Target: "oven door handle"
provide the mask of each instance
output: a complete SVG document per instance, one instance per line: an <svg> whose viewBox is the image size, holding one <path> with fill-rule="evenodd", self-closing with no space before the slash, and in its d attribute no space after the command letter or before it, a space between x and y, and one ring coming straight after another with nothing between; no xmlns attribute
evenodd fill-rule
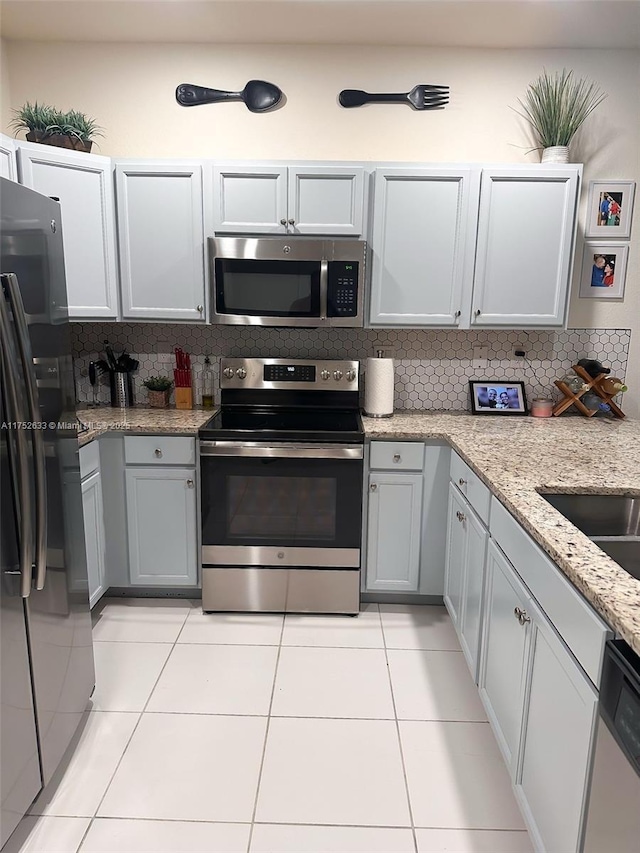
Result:
<svg viewBox="0 0 640 853"><path fill-rule="evenodd" d="M268 445L256 442L214 441L200 441L200 456L222 456L245 457L280 458L335 459L363 459L363 445L343 445L299 444L283 442L276 445Z"/></svg>

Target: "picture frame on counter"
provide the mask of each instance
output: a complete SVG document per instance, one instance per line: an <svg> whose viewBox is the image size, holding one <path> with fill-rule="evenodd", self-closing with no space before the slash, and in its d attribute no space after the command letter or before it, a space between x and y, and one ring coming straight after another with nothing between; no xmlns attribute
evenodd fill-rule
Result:
<svg viewBox="0 0 640 853"><path fill-rule="evenodd" d="M630 238L635 190L635 181L590 181L589 190L586 222L585 227L585 237L589 238L624 239Z"/></svg>
<svg viewBox="0 0 640 853"><path fill-rule="evenodd" d="M520 381L507 381L500 379L492 380L470 380L469 385L471 404L472 414L510 415L526 415L528 411L524 382Z"/></svg>
<svg viewBox="0 0 640 853"><path fill-rule="evenodd" d="M586 241L584 248L579 294L580 298L621 299L624 295L629 244L624 242L604 242Z"/></svg>

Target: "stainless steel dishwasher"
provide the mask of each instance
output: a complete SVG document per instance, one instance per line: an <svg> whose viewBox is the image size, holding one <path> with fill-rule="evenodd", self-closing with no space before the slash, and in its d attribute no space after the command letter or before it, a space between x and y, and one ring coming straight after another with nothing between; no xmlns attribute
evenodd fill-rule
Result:
<svg viewBox="0 0 640 853"><path fill-rule="evenodd" d="M606 644L600 693L598 729L595 757L585 836L584 853L637 853L640 849L640 659L623 640L611 640Z"/></svg>

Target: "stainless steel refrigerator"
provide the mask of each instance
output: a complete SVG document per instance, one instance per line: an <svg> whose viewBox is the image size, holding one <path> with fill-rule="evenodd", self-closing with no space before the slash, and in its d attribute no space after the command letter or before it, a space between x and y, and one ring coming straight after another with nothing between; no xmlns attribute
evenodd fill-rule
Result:
<svg viewBox="0 0 640 853"><path fill-rule="evenodd" d="M81 721L95 682L90 618L70 336L68 321L60 204L7 179L0 179L1 234L0 349L0 521L1 592L0 629L1 652L0 681L0 846L4 844L44 785L51 779Z"/></svg>

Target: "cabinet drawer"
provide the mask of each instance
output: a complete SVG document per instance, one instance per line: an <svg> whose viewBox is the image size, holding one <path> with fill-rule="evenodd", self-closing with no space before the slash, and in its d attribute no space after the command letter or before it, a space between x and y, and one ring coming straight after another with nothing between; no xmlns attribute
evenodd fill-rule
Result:
<svg viewBox="0 0 640 853"><path fill-rule="evenodd" d="M99 442L95 440L79 449L79 454L80 474L82 481L100 469Z"/></svg>
<svg viewBox="0 0 640 853"><path fill-rule="evenodd" d="M451 479L467 498L473 508L486 525L488 524L491 498L491 493L488 488L473 471L460 457L457 453L452 452L450 473Z"/></svg>
<svg viewBox="0 0 640 853"><path fill-rule="evenodd" d="M397 470L408 470L419 471L423 470L424 452L424 445L419 442L404 442L376 441L371 443L370 464L370 469Z"/></svg>
<svg viewBox="0 0 640 853"><path fill-rule="evenodd" d="M195 439L187 437L151 436L125 436L124 440L125 456L125 464L144 464L195 466Z"/></svg>
<svg viewBox="0 0 640 853"><path fill-rule="evenodd" d="M494 496L492 500L490 532L502 550L512 562L518 573L584 670L595 685L599 685L602 660L605 642L611 635L609 628L583 597L562 574L561 571L525 531L502 504Z"/></svg>

